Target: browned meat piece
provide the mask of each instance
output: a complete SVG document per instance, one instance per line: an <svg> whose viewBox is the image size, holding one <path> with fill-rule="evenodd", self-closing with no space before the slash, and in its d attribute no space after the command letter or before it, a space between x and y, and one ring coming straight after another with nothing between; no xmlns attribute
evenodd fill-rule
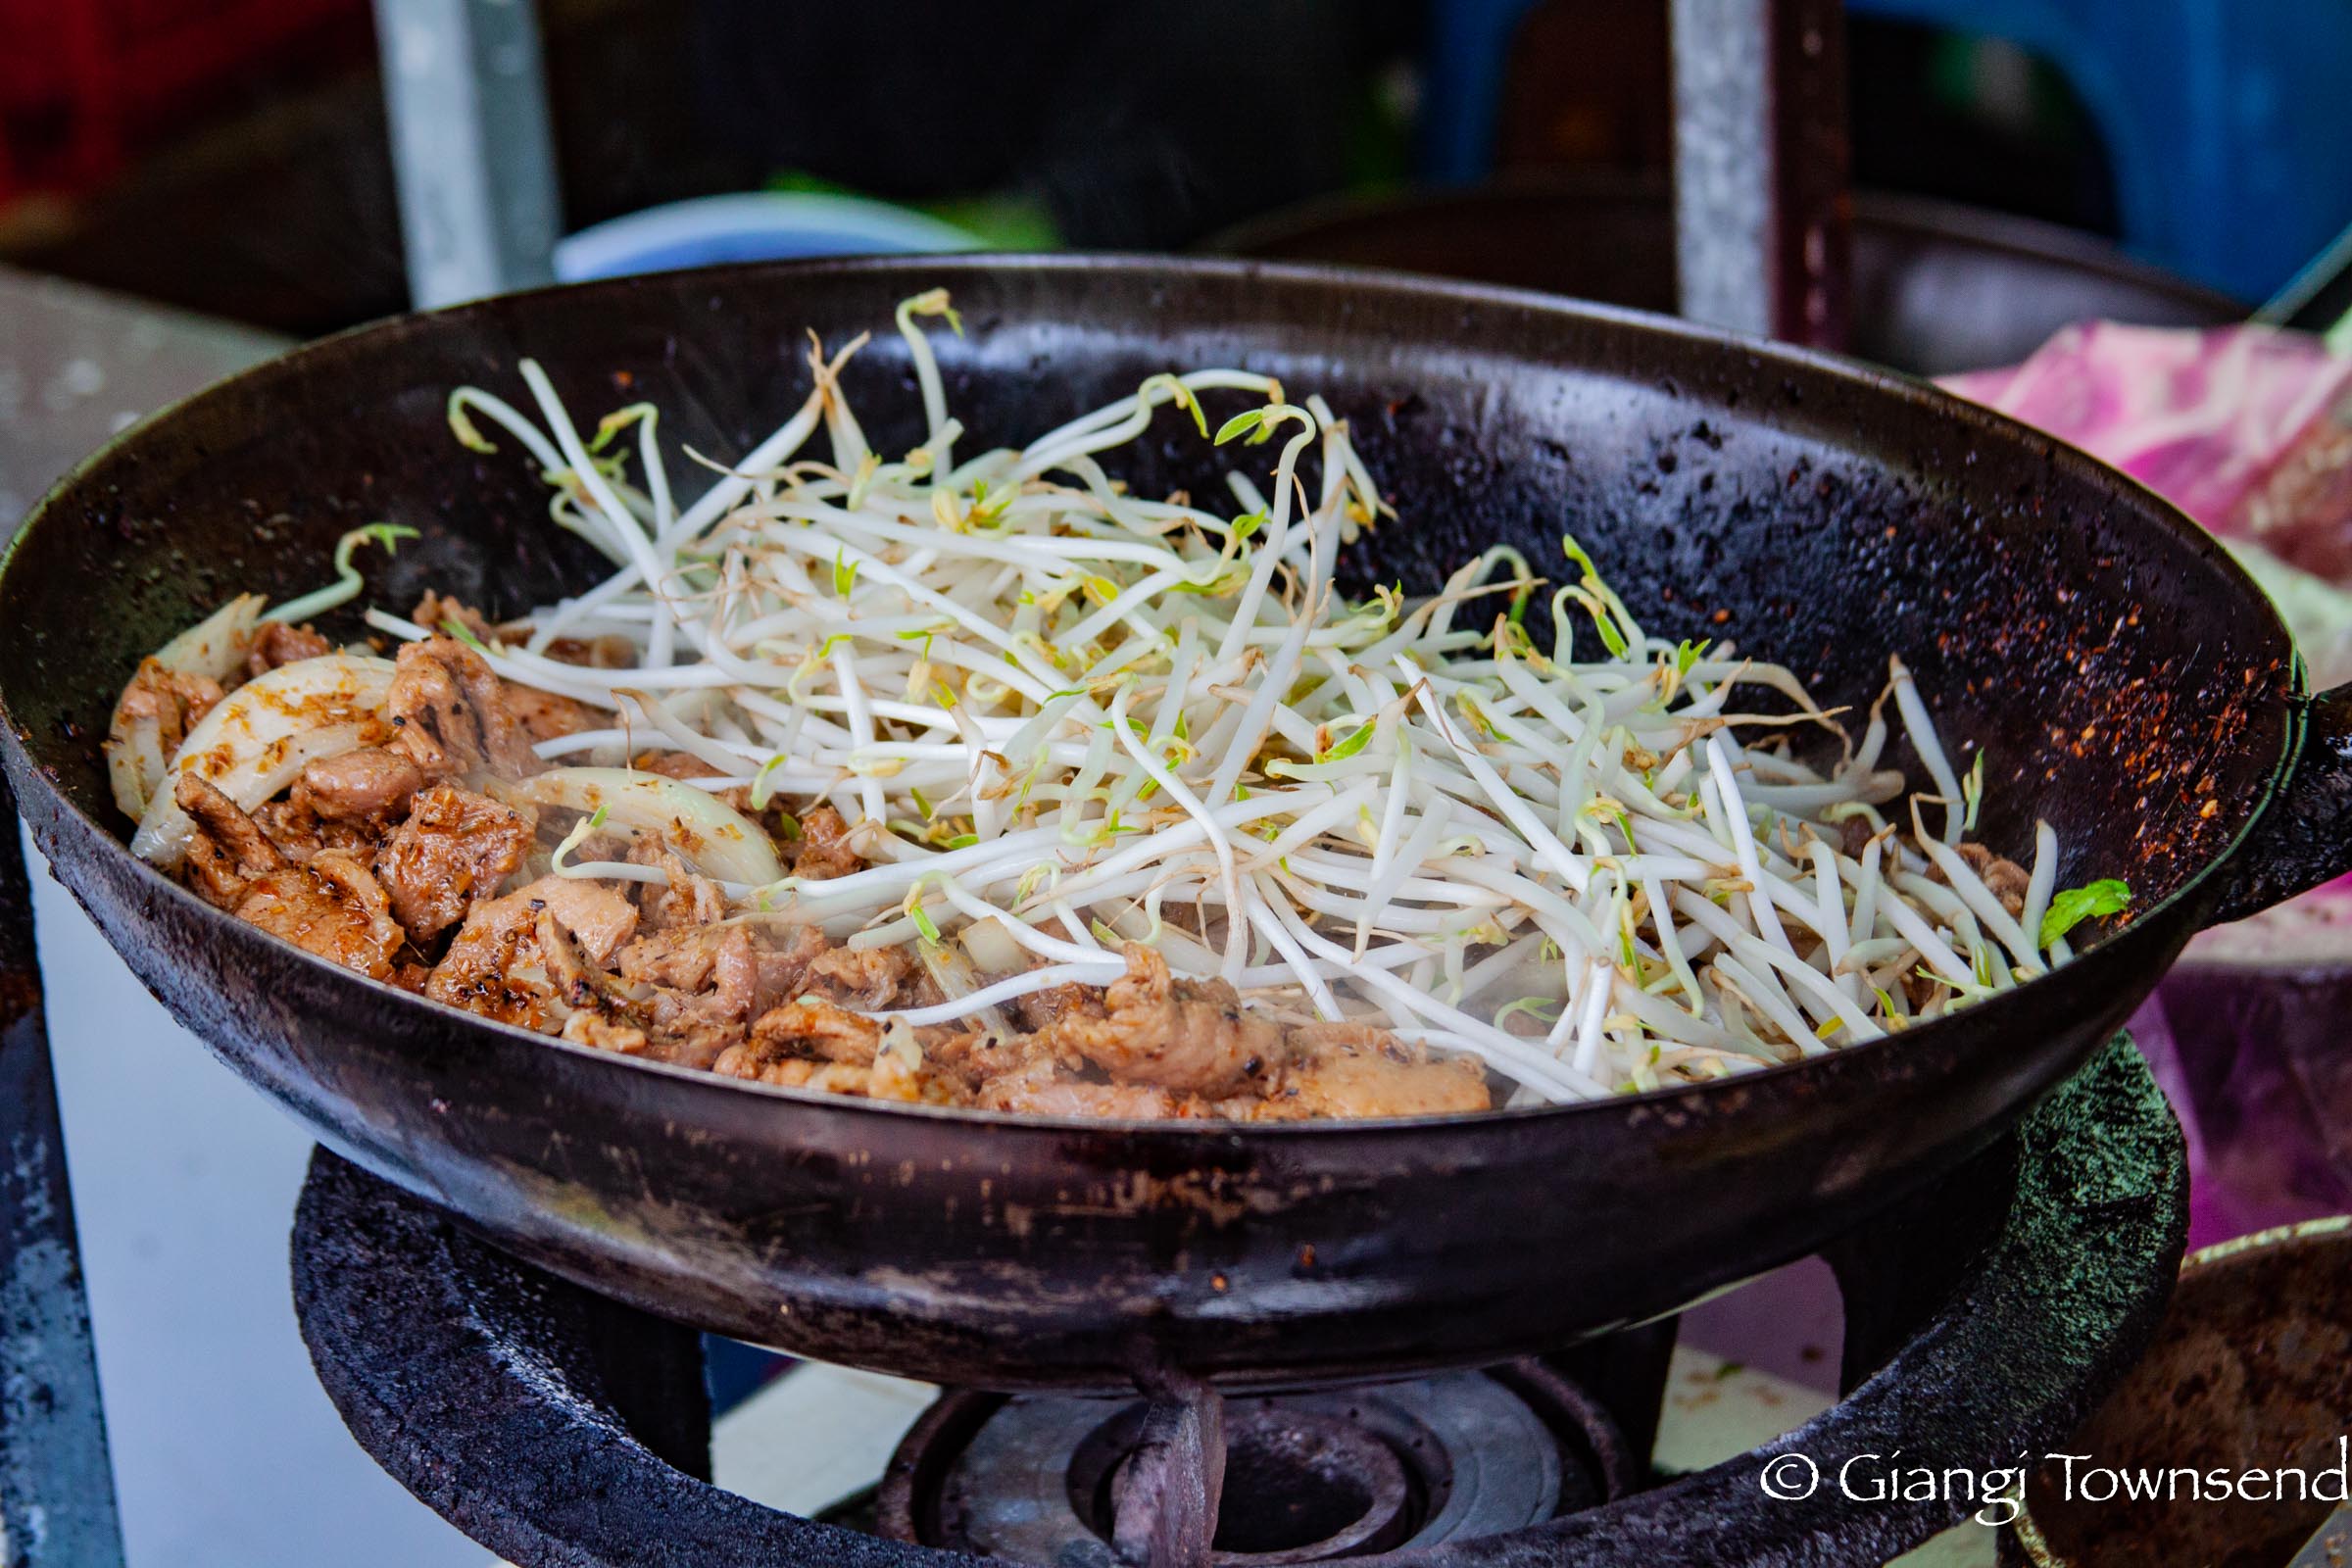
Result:
<svg viewBox="0 0 2352 1568"><path fill-rule="evenodd" d="M652 1054L687 1065L708 1068L726 1048L743 1041L760 997L760 958L749 927L732 924L662 931L629 944L619 955L618 965L623 980L633 987L650 988L651 995L639 1006L656 1039Z"/></svg>
<svg viewBox="0 0 2352 1568"><path fill-rule="evenodd" d="M1411 1052L1416 1049L1399 1040L1389 1030L1372 1024L1317 1020L1290 1025L1286 1036L1293 1057L1302 1062L1336 1050L1360 1053L1396 1049Z"/></svg>
<svg viewBox="0 0 2352 1568"><path fill-rule="evenodd" d="M2021 915L2032 877L2029 872L2014 862L1998 857L1984 846L1972 843L1962 843L1956 847L1957 853L1985 884L1987 889L2012 916Z"/></svg>
<svg viewBox="0 0 2352 1568"><path fill-rule="evenodd" d="M715 881L696 875L665 846L650 839L637 842L625 857L630 863L660 867L668 874L667 884L645 883L635 884L644 921L649 930L707 925L727 917L724 892Z"/></svg>
<svg viewBox="0 0 2352 1568"><path fill-rule="evenodd" d="M1052 1030L1054 1039L1084 1055L1117 1081L1157 1085L1174 1092L1216 1098L1232 1094L1284 1063L1284 1039L1279 1026L1245 1011L1234 989L1223 981L1172 980L1163 958L1153 949L1131 942L1123 949L1129 971L1105 991L1106 1017L1099 1019L1068 1015Z"/></svg>
<svg viewBox="0 0 2352 1568"><path fill-rule="evenodd" d="M760 990L760 963L750 930L738 924L662 930L629 944L620 953L616 965L624 981L690 994L711 991L727 998L722 1012L747 1022Z"/></svg>
<svg viewBox="0 0 2352 1568"><path fill-rule="evenodd" d="M894 1052L882 1051L868 1063L812 1059L803 1056L773 1056L756 1041L732 1046L718 1054L710 1069L720 1075L787 1087L805 1087L847 1096L910 1102L958 1103L956 1087L920 1064L910 1064Z"/></svg>
<svg viewBox="0 0 2352 1568"><path fill-rule="evenodd" d="M785 1087L803 1087L858 1098L868 1097L875 1080L875 1067L814 1060L803 1057L763 1057L755 1046L738 1046L723 1053L710 1069L719 1075Z"/></svg>
<svg viewBox="0 0 2352 1568"><path fill-rule="evenodd" d="M483 613L457 599L428 590L415 608L410 618L416 624L435 634L446 634L449 622L456 622L485 644L492 642L493 627Z"/></svg>
<svg viewBox="0 0 2352 1568"><path fill-rule="evenodd" d="M532 907L527 889L478 905L471 910L424 985L427 998L525 1028L544 1029L553 1019L554 987L546 978L535 936L539 909Z"/></svg>
<svg viewBox="0 0 2352 1568"><path fill-rule="evenodd" d="M713 1061L710 1071L720 1076L797 1087L806 1085L817 1064L805 1058L770 1056L758 1043L747 1041L727 1049Z"/></svg>
<svg viewBox="0 0 2352 1568"><path fill-rule="evenodd" d="M860 1010L871 1011L891 1006L917 977L920 969L914 956L903 948L835 948L811 959L807 976L809 986L828 998Z"/></svg>
<svg viewBox="0 0 2352 1568"><path fill-rule="evenodd" d="M578 701L509 681L501 683L506 705L526 741L533 744L601 727L604 723L596 711Z"/></svg>
<svg viewBox="0 0 2352 1568"><path fill-rule="evenodd" d="M248 678L257 677L285 664L322 656L332 651L334 645L309 625L296 627L280 621L269 621L258 627L248 653L245 665Z"/></svg>
<svg viewBox="0 0 2352 1568"><path fill-rule="evenodd" d="M174 800L197 823L186 859L190 883L202 896L220 907L233 909L244 900L251 879L287 866L287 858L244 810L209 781L193 773L181 773L174 784Z"/></svg>
<svg viewBox="0 0 2352 1568"><path fill-rule="evenodd" d="M1424 1048L1401 1041L1386 1031L1359 1025L1320 1024L1296 1028L1289 1037L1294 1056L1260 1109L1250 1113L1277 1119L1292 1117L1384 1117L1454 1114L1491 1109L1492 1098L1483 1065L1469 1057L1431 1058Z"/></svg>
<svg viewBox="0 0 2352 1568"><path fill-rule="evenodd" d="M595 668L623 668L633 664L638 657L638 649L628 639L614 635L604 635L589 639L562 637L551 640L544 652L547 657L556 662Z"/></svg>
<svg viewBox="0 0 2352 1568"><path fill-rule="evenodd" d="M605 1001L607 976L587 960L558 918L543 906L536 909L532 935L542 959L542 968L556 995L570 1008L595 1009Z"/></svg>
<svg viewBox="0 0 2352 1568"><path fill-rule="evenodd" d="M803 998L774 1007L752 1022L751 1041L766 1055L803 1055L860 1065L870 1064L881 1042L882 1025L821 1000Z"/></svg>
<svg viewBox="0 0 2352 1568"><path fill-rule="evenodd" d="M623 980L635 985L650 985L696 991L708 983L716 960L717 940L726 928L656 928L623 947L614 964Z"/></svg>
<svg viewBox="0 0 2352 1568"><path fill-rule="evenodd" d="M822 1089L826 1092L872 1098L882 1069L879 1058L876 1064L861 1066L846 1063L817 1063L809 1079L809 1087ZM879 1098L906 1098L897 1094Z"/></svg>
<svg viewBox="0 0 2352 1568"><path fill-rule="evenodd" d="M242 919L330 960L377 979L389 978L403 940L399 926L391 919L386 895L359 858L343 851L325 850L301 866L287 865L256 877L234 912Z"/></svg>
<svg viewBox="0 0 2352 1568"><path fill-rule="evenodd" d="M1170 1119L1194 1113L1189 1098L1182 1099L1152 1085L1088 1082L1067 1072L1049 1059L1039 1058L1017 1069L994 1077L982 1086L973 1102L982 1108L1033 1114L1148 1120Z"/></svg>
<svg viewBox="0 0 2352 1568"><path fill-rule="evenodd" d="M635 928L636 912L624 898L591 881L544 877L514 893L475 905L426 982L425 994L435 1000L523 1027L546 1028L558 1014L560 998L538 939L539 915L549 912L572 938L588 962L602 964Z"/></svg>
<svg viewBox="0 0 2352 1568"><path fill-rule="evenodd" d="M614 1027L636 1027L642 1039L645 1022L642 1009L616 984L611 975L584 956L573 936L552 909L539 907L533 932L545 975L557 998L577 1016L582 1013L597 1013Z"/></svg>
<svg viewBox="0 0 2352 1568"><path fill-rule="evenodd" d="M585 879L550 875L533 881L508 898L545 906L573 936L590 960L605 965L637 929L637 911L623 896L605 885Z"/></svg>
<svg viewBox="0 0 2352 1568"><path fill-rule="evenodd" d="M795 1000L806 991L808 965L829 947L822 931L812 926L794 926L764 933L765 940L756 953L758 971L755 1014L765 1011L781 1003Z"/></svg>
<svg viewBox="0 0 2352 1568"><path fill-rule="evenodd" d="M419 947L464 918L470 906L494 895L502 882L519 866L535 833L536 812L516 808L445 783L416 794L410 815L383 841L374 864L402 926Z"/></svg>
<svg viewBox="0 0 2352 1568"><path fill-rule="evenodd" d="M647 1053L659 1059L700 1070L710 1070L723 1054L745 1042L745 1030L740 1024L709 1019L687 1010L672 1016L659 1028Z"/></svg>
<svg viewBox="0 0 2352 1568"><path fill-rule="evenodd" d="M252 813L254 821L286 858L300 864L323 849L341 849L370 859L385 825L374 820L323 821L302 801L292 797L264 804Z"/></svg>
<svg viewBox="0 0 2352 1568"><path fill-rule="evenodd" d="M969 1102L969 1092L988 1079L1020 1066L1028 1054L1012 1042L1027 1038L1001 1035L993 1031L943 1026L925 1026L914 1031L926 1069L942 1076L952 1085L958 1102Z"/></svg>
<svg viewBox="0 0 2352 1568"><path fill-rule="evenodd" d="M816 806L800 817L801 837L791 848L791 875L811 880L835 878L861 869L864 861L849 844L850 830L837 810L829 806Z"/></svg>
<svg viewBox="0 0 2352 1568"><path fill-rule="evenodd" d="M678 780L689 780L711 777L715 770L708 763L688 753L677 751L647 751L630 759L629 766L638 771L652 773Z"/></svg>
<svg viewBox="0 0 2352 1568"><path fill-rule="evenodd" d="M367 747L310 762L291 792L291 800L325 821L367 821L384 827L409 811L411 799L425 783L424 775L410 757L384 748Z"/></svg>
<svg viewBox="0 0 2352 1568"><path fill-rule="evenodd" d="M625 1055L644 1054L649 1038L642 1028L630 1023L614 1021L592 1009L583 1009L566 1018L560 1037L573 1043Z"/></svg>
<svg viewBox="0 0 2352 1568"><path fill-rule="evenodd" d="M397 734L391 746L414 760L428 775L445 776L486 766L509 778L535 773L542 768L505 701L504 686L480 656L454 638L436 637L401 648L386 706Z"/></svg>
<svg viewBox="0 0 2352 1568"><path fill-rule="evenodd" d="M913 1102L928 1101L935 1102L952 1102L954 1092L952 1087L940 1081L919 1061L911 1063L888 1049L879 1052L869 1070L866 1094L869 1099Z"/></svg>
<svg viewBox="0 0 2352 1568"><path fill-rule="evenodd" d="M1063 984L1028 994L1012 1000L1005 1005L1023 1029L1032 1032L1049 1030L1067 1017L1076 1016L1099 1019L1106 1016L1102 989L1074 984Z"/></svg>
<svg viewBox="0 0 2352 1568"><path fill-rule="evenodd" d="M291 858L302 862L320 850L331 848L370 854L395 821L408 811L414 792L423 784L423 774L406 756L377 747L366 747L310 762L285 799L267 804L253 814L265 833Z"/></svg>

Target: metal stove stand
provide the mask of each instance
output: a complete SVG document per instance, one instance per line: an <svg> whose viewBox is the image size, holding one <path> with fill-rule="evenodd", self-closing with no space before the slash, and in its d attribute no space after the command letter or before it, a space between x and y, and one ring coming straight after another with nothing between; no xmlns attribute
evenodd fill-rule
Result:
<svg viewBox="0 0 2352 1568"><path fill-rule="evenodd" d="M2005 1141L1932 1192L1913 1196L1829 1253L1846 1294L1845 1400L1794 1433L1714 1468L1517 1531L1389 1553L1386 1568L1535 1568L1573 1564L1880 1564L1960 1519L1966 1501L1853 1503L1826 1485L1806 1501L1773 1501L1759 1486L1763 1465L1790 1448L1820 1458L1902 1449L1906 1461L1990 1469L2064 1438L2138 1355L2164 1308L2184 1236L2186 1181L2180 1130L2137 1053L2120 1037ZM293 1242L294 1286L302 1330L325 1388L363 1446L416 1495L480 1542L526 1568L721 1568L821 1563L849 1568L933 1568L979 1559L774 1512L711 1486L697 1337L513 1260L468 1236L444 1214L322 1152L299 1206Z"/></svg>

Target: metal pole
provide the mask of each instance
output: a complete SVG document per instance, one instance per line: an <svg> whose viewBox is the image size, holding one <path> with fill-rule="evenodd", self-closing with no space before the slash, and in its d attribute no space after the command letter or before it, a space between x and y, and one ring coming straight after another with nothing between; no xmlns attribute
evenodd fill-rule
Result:
<svg viewBox="0 0 2352 1568"><path fill-rule="evenodd" d="M1683 315L1711 325L1821 347L1843 347L1847 327L1850 219L1840 0L1672 0L1677 246Z"/></svg>
<svg viewBox="0 0 2352 1568"><path fill-rule="evenodd" d="M550 281L560 221L557 174L544 87L541 48L532 0L374 0L412 299L416 308L431 308Z"/></svg>
<svg viewBox="0 0 2352 1568"><path fill-rule="evenodd" d="M122 1568L124 1559L44 1017L30 897L14 795L0 776L0 1562L12 1568Z"/></svg>
<svg viewBox="0 0 2352 1568"><path fill-rule="evenodd" d="M2252 319L2259 323L2331 335L2330 330L2346 320L2352 310L2352 226L2346 227L2328 247L2254 314ZM2331 342L2329 347L2341 349L2346 345Z"/></svg>

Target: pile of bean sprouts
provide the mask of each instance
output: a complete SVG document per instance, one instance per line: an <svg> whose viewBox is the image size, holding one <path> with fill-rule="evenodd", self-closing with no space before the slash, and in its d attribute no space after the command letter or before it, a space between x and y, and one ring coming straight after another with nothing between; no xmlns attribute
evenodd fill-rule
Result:
<svg viewBox="0 0 2352 1568"><path fill-rule="evenodd" d="M501 676L610 711L612 724L537 747L553 762L623 759L649 745L689 753L710 770L691 787L838 808L867 867L831 880L726 881L745 915L812 922L856 946L915 943L952 956L947 1004L892 1014L917 1024L962 1020L1043 987L1119 978L1125 941L1152 944L1179 976L1221 977L1276 1017L1361 1021L1484 1061L1517 1086L1513 1102L1568 1101L1726 1075L1873 1039L2013 986L2068 956L2064 937L2042 942L2058 858L2042 824L2022 916L2010 913L1957 850L1978 809L1983 763L1961 778L1899 661L1857 744L1786 668L1647 634L1571 537L1549 572L1503 546L1465 564L1435 596L1344 600L1333 587L1337 552L1390 512L1330 407L1242 369L1166 374L1016 449L962 454L927 331L959 321L938 291L897 310L924 408L924 442L897 459L872 450L838 382L860 340L809 360L815 385L793 416L685 507L674 496L654 407L624 408L584 435L537 364L519 366L539 420L480 387L452 395L451 425L476 451L504 431L546 474L553 518L611 557L613 572L587 593L531 611L482 649ZM1132 495L1104 465L1170 405L1234 457L1229 503ZM1919 795L1882 766L1890 708L1930 777ZM551 658L558 638L631 650L620 668ZM1842 737L1834 767L1806 766L1791 737L1815 727ZM662 879L658 867L558 858L565 874ZM373 626L404 639L459 630L369 612ZM1244 407L1212 432L1201 397Z"/></svg>

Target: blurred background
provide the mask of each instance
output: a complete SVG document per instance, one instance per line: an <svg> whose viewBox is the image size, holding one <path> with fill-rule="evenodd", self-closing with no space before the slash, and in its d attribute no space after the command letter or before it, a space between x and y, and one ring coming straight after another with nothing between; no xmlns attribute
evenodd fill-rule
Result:
<svg viewBox="0 0 2352 1568"><path fill-rule="evenodd" d="M1302 241L1261 226L1336 220L1331 202L1372 203L1417 189L1579 181L1588 193L1663 192L1672 135L1665 0L1206 0L1120 5L952 3L775 4L758 0L542 0L539 9L565 230L717 192L846 193L893 203L991 247L1177 248ZM1861 190L1942 198L2100 237L2186 281L2249 303L2272 292L2352 217L2352 142L2334 122L2332 86L2352 74L2352 14L2330 0L1862 0L1848 8L1847 74L1855 182ZM376 39L368 0L0 0L0 259L289 333L317 333L400 309L407 300ZM1494 244L1491 268L1523 272L1542 263Z"/></svg>

